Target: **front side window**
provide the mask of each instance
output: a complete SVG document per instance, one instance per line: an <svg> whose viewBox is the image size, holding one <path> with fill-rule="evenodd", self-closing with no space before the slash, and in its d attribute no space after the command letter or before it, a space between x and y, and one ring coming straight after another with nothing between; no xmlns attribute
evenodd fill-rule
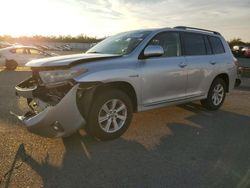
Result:
<svg viewBox="0 0 250 188"><path fill-rule="evenodd" d="M157 34L150 42L148 45L159 45L163 48L164 52L163 56L166 57L170 57L179 56L181 55L180 38L178 33L174 32L165 32L163 33Z"/></svg>
<svg viewBox="0 0 250 188"><path fill-rule="evenodd" d="M209 39L212 49L214 54L220 54L225 53L225 51L223 45L221 41L218 37L214 37L210 36Z"/></svg>
<svg viewBox="0 0 250 188"><path fill-rule="evenodd" d="M151 33L151 31L130 31L132 32L127 32L118 34L107 38L101 42L97 44L86 52L87 53L94 53L109 54L126 55L130 53Z"/></svg>
<svg viewBox="0 0 250 188"><path fill-rule="evenodd" d="M196 55L206 55L206 48L204 39L202 35L193 33L182 33L182 36L184 45L184 49L185 55L191 55L189 56Z"/></svg>

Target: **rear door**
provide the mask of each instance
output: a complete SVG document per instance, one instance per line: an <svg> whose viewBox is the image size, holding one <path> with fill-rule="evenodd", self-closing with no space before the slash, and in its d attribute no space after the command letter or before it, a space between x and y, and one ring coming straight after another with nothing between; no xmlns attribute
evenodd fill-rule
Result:
<svg viewBox="0 0 250 188"><path fill-rule="evenodd" d="M181 35L182 39L183 49L187 63L187 73L188 77L187 82L187 97L198 97L204 95L205 95L208 86L209 78L214 72L215 66L216 64L207 36L202 34L196 33L186 32L182 32Z"/></svg>

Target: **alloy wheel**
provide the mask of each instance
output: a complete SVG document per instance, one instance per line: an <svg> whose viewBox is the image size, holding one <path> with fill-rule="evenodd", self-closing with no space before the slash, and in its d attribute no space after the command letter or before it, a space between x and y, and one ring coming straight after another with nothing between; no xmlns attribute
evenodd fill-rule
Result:
<svg viewBox="0 0 250 188"><path fill-rule="evenodd" d="M219 104L223 101L224 93L224 88L222 84L217 84L214 88L213 90L212 99L213 104L216 106L221 105Z"/></svg>
<svg viewBox="0 0 250 188"><path fill-rule="evenodd" d="M127 111L128 111L126 106L121 100L117 99L112 99L103 104L99 112L98 117L98 123L102 130L108 133L113 133L117 131L123 127L127 118Z"/></svg>

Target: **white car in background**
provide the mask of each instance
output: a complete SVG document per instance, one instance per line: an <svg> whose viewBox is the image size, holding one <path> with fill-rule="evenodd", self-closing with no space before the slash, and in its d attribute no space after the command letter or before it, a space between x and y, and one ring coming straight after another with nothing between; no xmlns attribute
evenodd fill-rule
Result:
<svg viewBox="0 0 250 188"><path fill-rule="evenodd" d="M5 48L11 46L13 46L9 43L4 41L0 41L0 48Z"/></svg>
<svg viewBox="0 0 250 188"><path fill-rule="evenodd" d="M1 63L0 64L5 65L7 70L12 70L16 69L17 66L24 66L27 62L32 60L35 59L43 58L48 57L55 56L58 54L46 52L35 47L31 46L12 46L6 48L0 49L0 59Z"/></svg>

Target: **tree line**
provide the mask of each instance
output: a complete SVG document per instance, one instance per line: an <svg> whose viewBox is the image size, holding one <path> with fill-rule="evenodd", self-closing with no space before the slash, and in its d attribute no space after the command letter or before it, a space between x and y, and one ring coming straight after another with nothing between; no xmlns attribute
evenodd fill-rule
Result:
<svg viewBox="0 0 250 188"><path fill-rule="evenodd" d="M239 38L235 38L229 41L228 42L228 43L231 48L236 45L243 45L250 46L250 42L245 42L241 40L243 39Z"/></svg>
<svg viewBox="0 0 250 188"><path fill-rule="evenodd" d="M25 43L48 42L54 42L73 43L95 43L99 42L105 38L103 38L89 37L89 36L82 34L81 34L77 36L65 35L53 36L44 36L40 35L30 36L25 36L15 37L8 35L4 35L0 36L0 41L5 41L13 43ZM246 45L250 46L250 42L245 42L240 38L234 38L228 42L231 48L236 45Z"/></svg>

